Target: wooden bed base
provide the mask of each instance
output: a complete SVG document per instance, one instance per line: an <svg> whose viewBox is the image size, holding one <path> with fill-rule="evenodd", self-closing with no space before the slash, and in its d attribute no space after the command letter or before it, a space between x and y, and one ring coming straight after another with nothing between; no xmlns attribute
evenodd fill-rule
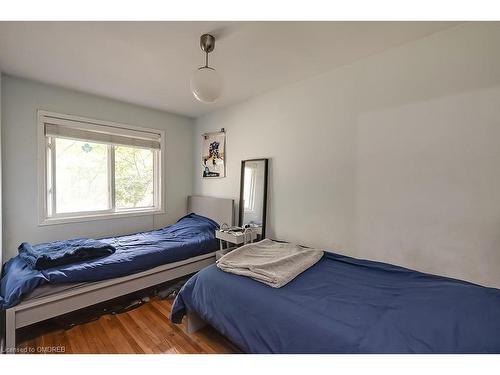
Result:
<svg viewBox="0 0 500 375"><path fill-rule="evenodd" d="M181 261L162 265L155 268L131 275L97 282L90 283L57 293L25 301L5 311L5 352L10 353L15 353L16 345L16 329L105 301L121 296L196 272L205 267L215 262L215 251L210 253L191 258ZM232 199L228 199L197 196L189 196L187 204L189 213L193 212L211 218L220 224L233 225L234 208Z"/></svg>

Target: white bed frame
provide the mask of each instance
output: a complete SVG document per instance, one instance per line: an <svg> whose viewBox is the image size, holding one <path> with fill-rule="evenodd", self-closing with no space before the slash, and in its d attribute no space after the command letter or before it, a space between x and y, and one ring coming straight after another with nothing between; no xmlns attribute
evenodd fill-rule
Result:
<svg viewBox="0 0 500 375"><path fill-rule="evenodd" d="M186 330L188 334L192 334L208 325L196 312L189 310L186 311L187 325Z"/></svg>
<svg viewBox="0 0 500 375"><path fill-rule="evenodd" d="M143 289L195 272L215 262L215 252L198 256L181 261L162 265L146 271L118 278L85 284L81 286L49 295L27 300L5 311L5 331L6 337L5 344L6 352L15 353L16 341L16 329L57 316ZM198 196L188 196L188 213L193 212L208 217L221 224L225 223L229 225L233 225L233 200Z"/></svg>

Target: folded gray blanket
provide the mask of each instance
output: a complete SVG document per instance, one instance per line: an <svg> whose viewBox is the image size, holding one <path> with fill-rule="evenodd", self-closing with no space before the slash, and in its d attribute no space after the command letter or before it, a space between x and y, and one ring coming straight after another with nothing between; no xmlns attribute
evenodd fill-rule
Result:
<svg viewBox="0 0 500 375"><path fill-rule="evenodd" d="M322 250L304 248L294 244L276 242L268 239L261 240L263 241L242 246L232 251L220 258L217 262L217 267L226 272L249 277L255 280L275 288L279 288L285 285L320 260L323 255Z"/></svg>

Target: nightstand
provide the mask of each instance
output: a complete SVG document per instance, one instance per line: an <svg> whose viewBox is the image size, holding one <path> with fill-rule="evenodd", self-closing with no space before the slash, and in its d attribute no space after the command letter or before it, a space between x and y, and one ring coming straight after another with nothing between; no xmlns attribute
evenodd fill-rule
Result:
<svg viewBox="0 0 500 375"><path fill-rule="evenodd" d="M257 237L257 233L253 230L249 231L245 234L242 232L231 232L216 230L215 235L220 241L220 249L228 248L230 243L237 246L241 245L245 243L245 235L246 237L246 242L253 242ZM226 246L224 248L224 242Z"/></svg>
<svg viewBox="0 0 500 375"><path fill-rule="evenodd" d="M216 230L215 235L220 241L220 250L216 251L216 260L220 259L224 255L235 249L246 242L248 243L252 242L258 238L258 234L255 230L247 231L247 233L241 232L232 232Z"/></svg>
<svg viewBox="0 0 500 375"><path fill-rule="evenodd" d="M216 230L215 237L220 240L220 250L216 252L216 260L217 260L224 255L238 247L246 242L248 243L252 242L258 238L258 234L255 230L247 231L246 236L243 232L231 232ZM245 242L245 235L247 240Z"/></svg>

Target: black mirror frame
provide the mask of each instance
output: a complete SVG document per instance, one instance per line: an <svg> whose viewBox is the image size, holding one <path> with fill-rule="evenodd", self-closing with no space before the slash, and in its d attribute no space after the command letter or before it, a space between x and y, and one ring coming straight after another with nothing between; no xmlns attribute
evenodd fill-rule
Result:
<svg viewBox="0 0 500 375"><path fill-rule="evenodd" d="M262 230L261 239L265 239L266 227L267 205L268 174L268 164L269 158L261 158L259 159L252 159L242 160L241 163L240 186L239 212L239 226L242 227L243 225L243 188L244 174L245 162L258 161L264 161L264 190L263 205Z"/></svg>

